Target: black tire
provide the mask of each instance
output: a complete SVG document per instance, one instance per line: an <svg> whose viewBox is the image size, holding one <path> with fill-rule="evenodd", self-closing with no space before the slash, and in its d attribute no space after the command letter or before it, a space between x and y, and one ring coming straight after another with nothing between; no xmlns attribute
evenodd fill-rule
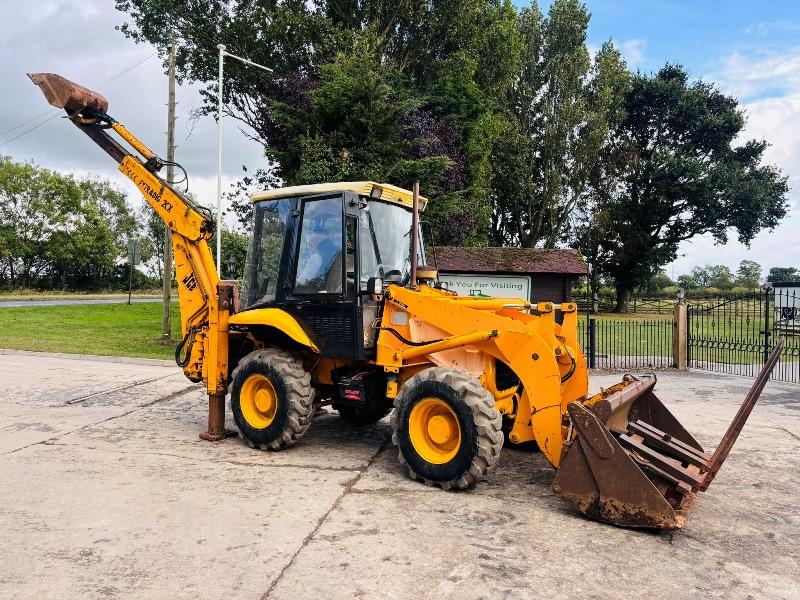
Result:
<svg viewBox="0 0 800 600"><path fill-rule="evenodd" d="M496 464L503 444L502 417L495 407L494 397L480 383L476 378L461 370L449 368L433 367L416 374L404 384L394 403L395 410L392 419L392 441L398 447L400 463L406 465L410 476L415 479L420 479L427 485L437 485L445 489L464 489L472 486L487 476ZM409 432L409 418L415 405L426 398L435 398L447 404L457 417L460 433L460 443L454 457L442 464L435 464L424 459L414 447Z"/></svg>
<svg viewBox="0 0 800 600"><path fill-rule="evenodd" d="M358 426L364 426L374 424L382 419L392 411L392 405L376 403L372 410L363 412L353 407L345 405L334 404L333 408L338 411L341 418L351 424Z"/></svg>
<svg viewBox="0 0 800 600"><path fill-rule="evenodd" d="M231 407L234 419L242 435L252 447L258 447L264 450L280 450L292 445L305 434L309 427L314 409L314 392L311 386L311 375L304 369L301 361L286 351L275 348L253 351L240 361L233 373L231 389ZM242 387L246 380L255 374L266 377L274 389L277 402L271 423L264 427L255 427L244 417L241 399Z"/></svg>

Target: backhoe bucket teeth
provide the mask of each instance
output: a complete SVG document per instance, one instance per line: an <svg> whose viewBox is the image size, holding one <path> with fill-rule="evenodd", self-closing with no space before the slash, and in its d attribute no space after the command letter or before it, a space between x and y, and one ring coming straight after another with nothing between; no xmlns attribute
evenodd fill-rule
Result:
<svg viewBox="0 0 800 600"><path fill-rule="evenodd" d="M72 115L76 115L87 108L93 108L105 113L108 108L108 103L105 97L100 94L73 82L59 75L51 73L28 73L29 78L41 89L49 104L57 108L63 108Z"/></svg>
<svg viewBox="0 0 800 600"><path fill-rule="evenodd" d="M552 486L554 493L575 506L587 516L623 527L674 529L682 527L698 492L706 490L730 451L780 357L781 347L777 346L772 352L715 452L709 456L653 393L656 379L654 373L639 379L628 376L619 384L583 402L571 402L567 409L570 419L570 438L565 443L562 459Z"/></svg>

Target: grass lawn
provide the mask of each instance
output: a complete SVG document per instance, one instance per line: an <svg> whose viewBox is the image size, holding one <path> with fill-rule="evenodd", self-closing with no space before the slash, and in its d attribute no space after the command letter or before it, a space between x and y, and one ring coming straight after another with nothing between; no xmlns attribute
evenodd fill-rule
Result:
<svg viewBox="0 0 800 600"><path fill-rule="evenodd" d="M177 341L166 344L161 341L162 323L162 303L102 304L94 305L0 308L0 348L113 356L123 356L168 359L172 359ZM180 325L177 304L172 305L172 339L180 339Z"/></svg>
<svg viewBox="0 0 800 600"><path fill-rule="evenodd" d="M164 344L160 339L161 333L162 305L156 302L152 303L0 308L0 348L84 354L172 359L180 331L177 303L172 306L172 343ZM596 347L598 355L671 357L672 337L671 317L647 318L642 315L603 315L598 317ZM710 319L691 322L693 336L708 340L712 348L700 343L694 353L694 359L747 364L761 362L763 354L759 338L752 340L753 349L743 350L739 346L745 333L754 330L753 324L726 322L720 336L720 322ZM585 319L579 315L579 341L585 343ZM736 333L729 339L726 333L732 329ZM761 324L755 323L756 330Z"/></svg>

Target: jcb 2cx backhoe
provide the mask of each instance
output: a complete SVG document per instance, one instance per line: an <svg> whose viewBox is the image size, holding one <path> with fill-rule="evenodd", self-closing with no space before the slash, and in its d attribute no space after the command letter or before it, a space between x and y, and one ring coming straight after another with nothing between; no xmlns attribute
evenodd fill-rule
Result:
<svg viewBox="0 0 800 600"><path fill-rule="evenodd" d="M706 489L725 459L780 355L776 348L714 454L708 454L654 395L655 375L625 376L619 384L589 398L587 365L578 342L575 303L525 302L515 298L459 297L438 285L435 270L427 266L417 218L426 201L417 194L384 183L350 182L291 187L254 194L253 236L237 305L234 285L219 278L207 243L215 230L211 214L158 175L164 162L108 113L104 97L54 74L32 74L51 105L65 109L71 121L119 164L119 170L136 184L151 207L171 229L183 335L175 358L190 380L205 383L209 400L208 430L200 435L205 440L224 439L225 395L230 391L232 412L240 433L255 448L279 450L292 445L307 432L315 409L328 402L347 421L357 424L375 423L391 412L392 439L411 477L448 489L468 488L487 476L497 461L505 438L513 444L534 441L557 472L551 489L588 516L621 526L672 529L682 527L697 492Z"/></svg>

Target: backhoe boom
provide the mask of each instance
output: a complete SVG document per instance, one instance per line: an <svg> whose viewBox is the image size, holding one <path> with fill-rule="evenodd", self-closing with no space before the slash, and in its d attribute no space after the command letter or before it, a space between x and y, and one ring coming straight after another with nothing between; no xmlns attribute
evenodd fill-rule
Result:
<svg viewBox="0 0 800 600"><path fill-rule="evenodd" d="M51 105L65 109L71 121L119 164L119 170L138 187L146 201L171 231L183 337L176 353L176 360L191 381L204 381L209 395L209 430L200 436L209 439L219 439L224 436L224 398L227 391L228 367L228 320L232 307L233 289L220 281L208 243L214 232L214 225L211 213L176 190L158 174L164 163L150 148L106 112L108 104L104 97L53 73L28 74L32 81L41 88ZM113 131L136 152L130 151L108 132Z"/></svg>

